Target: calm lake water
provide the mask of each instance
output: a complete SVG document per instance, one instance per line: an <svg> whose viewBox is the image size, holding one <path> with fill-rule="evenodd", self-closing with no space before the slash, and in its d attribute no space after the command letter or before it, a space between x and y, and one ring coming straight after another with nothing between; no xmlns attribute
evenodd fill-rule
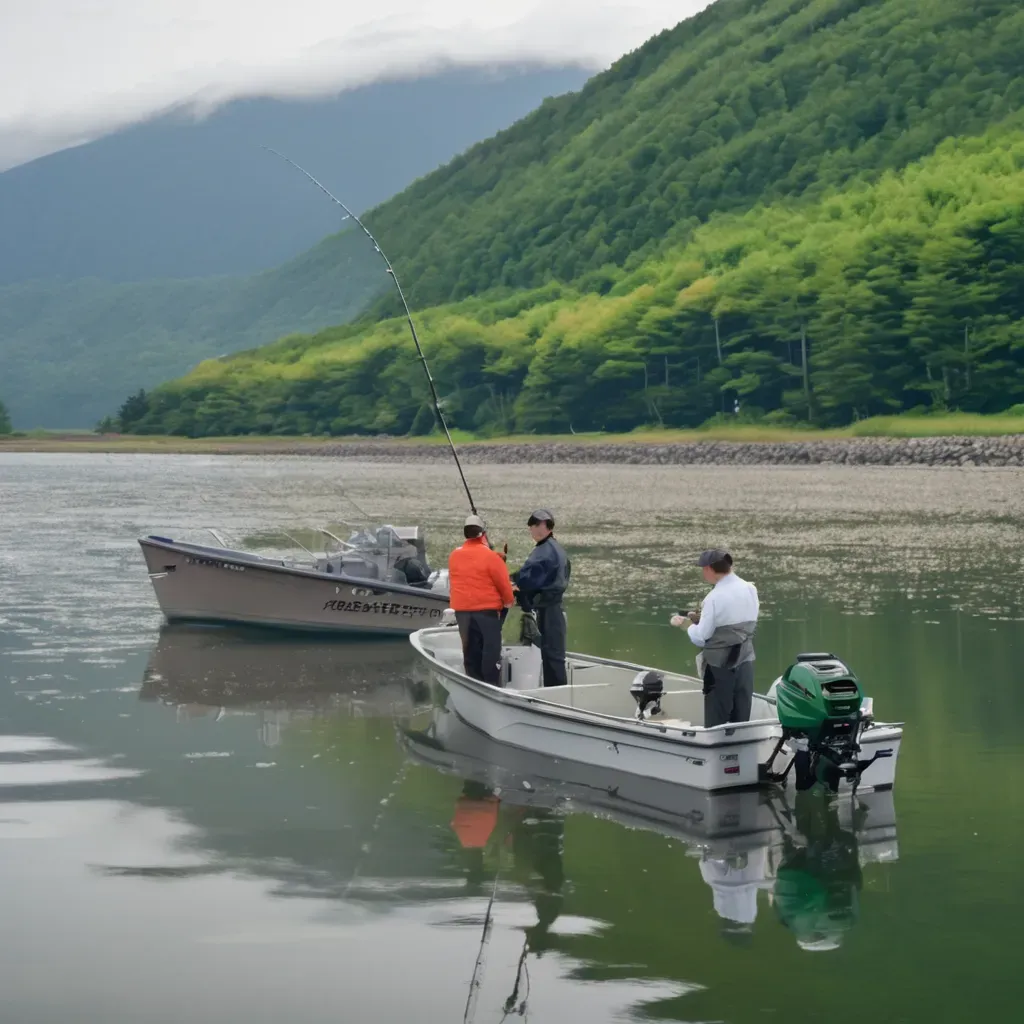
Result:
<svg viewBox="0 0 1024 1024"><path fill-rule="evenodd" d="M434 565L457 539L464 501L445 467L354 464L308 459L0 454L0 865L5 891L0 929L2 1019L14 1022L254 1022L555 1021L924 1022L1019 1018L1019 923L1024 915L1024 749L1021 473L1012 471L587 467L467 467L475 497L516 564L528 550L524 516L537 503L554 504L576 567L570 614L570 648L690 671L693 651L666 619L703 593L691 556L704 545L727 543L763 598L756 685L763 691L799 649L829 649L852 663L882 718L907 722L894 795L863 824L834 808L727 804L668 815L545 783L526 762L510 765L495 794L476 750L439 750L424 741L431 711L418 706L406 641L347 643L162 626L135 537L150 532L195 539L214 526L232 542L271 541L276 529L357 518L354 506L397 522L425 522ZM701 838L709 814L736 825L729 839ZM747 817L777 812L778 823L743 833Z"/></svg>

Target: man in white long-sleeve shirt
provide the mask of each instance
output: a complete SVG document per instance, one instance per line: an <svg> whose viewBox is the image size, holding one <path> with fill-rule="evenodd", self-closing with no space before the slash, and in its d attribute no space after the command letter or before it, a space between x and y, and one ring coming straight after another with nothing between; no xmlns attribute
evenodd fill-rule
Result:
<svg viewBox="0 0 1024 1024"><path fill-rule="evenodd" d="M752 640L759 616L759 599L755 586L739 577L732 571L733 560L728 552L716 548L701 553L696 564L702 568L704 581L714 584L698 612L673 616L670 623L675 626L688 625L688 637L701 651L697 661L699 674L704 682L705 726L710 727L731 722L744 722L750 719L753 689L755 653Z"/></svg>

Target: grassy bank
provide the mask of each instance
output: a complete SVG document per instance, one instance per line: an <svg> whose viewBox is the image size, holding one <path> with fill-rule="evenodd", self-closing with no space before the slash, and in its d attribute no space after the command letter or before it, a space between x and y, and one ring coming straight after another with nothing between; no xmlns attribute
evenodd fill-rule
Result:
<svg viewBox="0 0 1024 1024"><path fill-rule="evenodd" d="M916 438L956 436L987 437L1024 434L1024 415L998 415L950 414L946 415L881 417L864 420L845 428L824 430L738 423L717 425L693 430L645 430L622 434L596 433L478 437L460 430L452 433L459 446L483 444L546 444L562 442L614 444L669 444L717 441L752 443L771 443L852 438ZM385 443L395 446L445 443L443 436L381 439L363 436L339 437L255 437L192 438L159 436L97 435L92 433L34 431L27 435L0 438L0 451L146 453L269 454L298 447L314 450L327 444L360 443Z"/></svg>

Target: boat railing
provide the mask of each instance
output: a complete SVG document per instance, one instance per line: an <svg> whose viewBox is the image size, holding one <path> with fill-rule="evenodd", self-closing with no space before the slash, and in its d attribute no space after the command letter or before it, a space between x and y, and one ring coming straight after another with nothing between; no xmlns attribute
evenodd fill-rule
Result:
<svg viewBox="0 0 1024 1024"><path fill-rule="evenodd" d="M312 527L312 532L324 538L325 542L322 554L313 550L292 533L283 529L279 534L308 556L309 561L303 558L289 558L286 562L299 566L310 564L315 568L336 553L343 556L348 553L360 552L372 560L380 562L379 569L384 575L389 571L404 546L399 538L399 545L394 544L398 533L388 524L381 524L378 528L389 529L387 545L383 547L376 543L375 531L371 532L368 527L358 527L344 520L339 520L346 525L350 525L366 534L368 538L372 536L375 542L362 545L343 539L326 526ZM232 547L219 531L211 527L205 527L206 531L212 536L223 551L238 553L238 549ZM255 555L258 559L264 556Z"/></svg>
<svg viewBox="0 0 1024 1024"><path fill-rule="evenodd" d="M318 532L322 535L338 544L343 551L347 549L351 550L355 549L355 545L338 537L332 532L325 527L321 527Z"/></svg>

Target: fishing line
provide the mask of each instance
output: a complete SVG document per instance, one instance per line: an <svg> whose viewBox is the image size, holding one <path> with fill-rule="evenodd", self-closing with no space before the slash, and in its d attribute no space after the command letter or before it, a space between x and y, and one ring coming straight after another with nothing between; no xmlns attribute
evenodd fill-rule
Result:
<svg viewBox="0 0 1024 1024"><path fill-rule="evenodd" d="M380 808L371 827L367 840L363 843L351 876L342 894L341 899L348 899L354 885L360 877L360 873L366 858L371 852L373 842L391 802L395 798L407 772L410 762L404 759L392 780L389 792L380 802Z"/></svg>
<svg viewBox="0 0 1024 1024"><path fill-rule="evenodd" d="M432 402L435 413L443 429L453 456L473 515L477 514L477 509L473 500L457 451L441 409L441 404L413 322L411 312L393 266L375 238L358 217L317 179L293 160L268 146L261 146L267 151L277 156L292 166L306 177L345 212L346 217L352 219L355 223L371 241L376 251L382 258L399 294L416 349L427 379L432 398Z"/></svg>
<svg viewBox="0 0 1024 1024"><path fill-rule="evenodd" d="M520 1016L525 1016L526 1009L529 998L531 986L527 958L529 951L529 938L527 937L524 942L518 963L514 986L512 992L504 1004L502 1017L499 1024L503 1024L510 1014L515 1013ZM516 1004L521 982L525 977L526 991L522 1001L517 1008Z"/></svg>
<svg viewBox="0 0 1024 1024"><path fill-rule="evenodd" d="M478 976L481 971L486 951L486 945L492 926L492 912L500 876L500 849L499 860L485 916L483 929L473 974L471 978L464 1015L464 1024L468 1024L475 1015L476 1002L482 982Z"/></svg>

